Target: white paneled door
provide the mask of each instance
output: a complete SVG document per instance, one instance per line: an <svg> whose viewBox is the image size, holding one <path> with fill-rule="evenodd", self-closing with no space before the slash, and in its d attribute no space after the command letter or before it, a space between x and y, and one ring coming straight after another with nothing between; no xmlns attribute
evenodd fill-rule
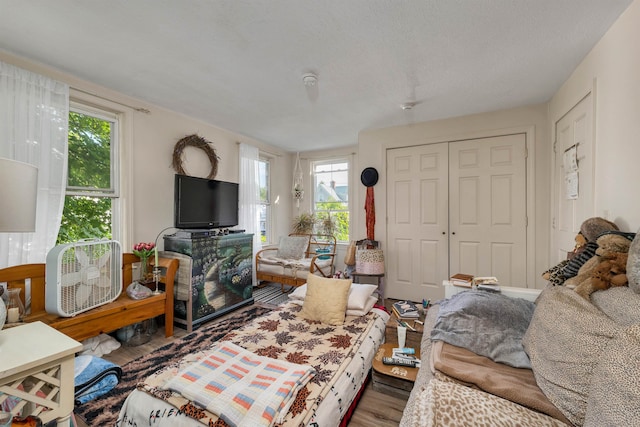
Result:
<svg viewBox="0 0 640 427"><path fill-rule="evenodd" d="M449 209L450 217L450 273L463 272L479 276L496 276L502 284L510 286L526 286L526 135L516 134L450 143L450 173L449 177L450 191Z"/></svg>
<svg viewBox="0 0 640 427"><path fill-rule="evenodd" d="M420 301L424 298L435 298L441 295L441 281L448 276L449 253L448 240L448 143L440 143L412 147L387 150L387 185L388 249L385 255L387 265L386 294L390 297Z"/></svg>
<svg viewBox="0 0 640 427"><path fill-rule="evenodd" d="M575 243L575 237L578 232L583 221L594 215L593 182L592 106L592 97L590 93L576 105L556 123L556 141L554 145L554 189L553 248L550 266L566 258L567 252L573 250ZM569 175L577 179L577 196L573 197L569 193ZM572 158L575 157L575 164Z"/></svg>
<svg viewBox="0 0 640 427"><path fill-rule="evenodd" d="M526 287L526 136L521 134L392 149L387 151L388 225L388 251L387 294L392 297L419 301L423 298L436 299L445 296L441 282L458 271L479 276L495 276L506 285Z"/></svg>

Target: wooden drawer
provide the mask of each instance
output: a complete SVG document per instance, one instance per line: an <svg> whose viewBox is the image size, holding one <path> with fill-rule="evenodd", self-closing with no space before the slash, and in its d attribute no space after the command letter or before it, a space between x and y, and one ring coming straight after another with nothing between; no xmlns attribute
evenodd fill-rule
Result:
<svg viewBox="0 0 640 427"><path fill-rule="evenodd" d="M423 333L423 326L415 322L415 327L416 331L412 331L407 328L405 344L405 347L411 347L417 350L420 349ZM398 343L397 334L397 327L398 325L397 318L392 315L386 325L385 332L385 343ZM410 320L406 322L413 327L414 323Z"/></svg>
<svg viewBox="0 0 640 427"><path fill-rule="evenodd" d="M414 382L409 380L396 378L379 373L374 370L372 372L372 388L376 391L403 399L407 400L414 385Z"/></svg>
<svg viewBox="0 0 640 427"><path fill-rule="evenodd" d="M418 350L420 349L423 333L423 325L415 322L411 320L404 321L411 326L415 328L415 332L407 328L405 343L405 347L411 347ZM385 334L385 343L398 343L397 334L397 326L399 325L397 317L392 313L386 325ZM385 301L385 307L391 312L391 308L394 302L399 300L388 298ZM425 316L420 306L421 314L419 320L423 322Z"/></svg>

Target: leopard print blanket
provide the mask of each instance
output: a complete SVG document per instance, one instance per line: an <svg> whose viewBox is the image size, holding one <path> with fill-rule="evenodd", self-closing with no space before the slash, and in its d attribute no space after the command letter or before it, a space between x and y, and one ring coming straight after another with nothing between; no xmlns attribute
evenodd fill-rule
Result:
<svg viewBox="0 0 640 427"><path fill-rule="evenodd" d="M456 427L463 426L486 427L511 427L516 425L520 427L567 427L563 422L543 414L529 410L517 404L482 391L465 386L445 377L431 380L425 390L416 397L411 416L415 427Z"/></svg>

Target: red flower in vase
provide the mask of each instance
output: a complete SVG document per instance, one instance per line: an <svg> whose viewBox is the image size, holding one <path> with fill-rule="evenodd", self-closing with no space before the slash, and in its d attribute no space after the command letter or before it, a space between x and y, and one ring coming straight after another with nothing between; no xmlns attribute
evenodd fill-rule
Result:
<svg viewBox="0 0 640 427"><path fill-rule="evenodd" d="M133 253L142 259L146 259L153 255L154 255L155 243L146 243L142 242L133 246Z"/></svg>
<svg viewBox="0 0 640 427"><path fill-rule="evenodd" d="M140 266L140 279L139 279L141 283L148 283L152 281L152 279L150 271L150 267L148 261L155 252L155 243L146 243L142 242L137 244L133 248L133 254L137 255L141 259Z"/></svg>

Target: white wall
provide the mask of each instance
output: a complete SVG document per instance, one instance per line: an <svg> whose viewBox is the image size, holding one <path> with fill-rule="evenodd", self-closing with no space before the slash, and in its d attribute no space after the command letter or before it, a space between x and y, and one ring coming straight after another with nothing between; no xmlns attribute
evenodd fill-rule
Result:
<svg viewBox="0 0 640 427"><path fill-rule="evenodd" d="M547 129L547 105L538 105L434 121L360 132L356 171L360 171L366 167L375 167L379 174L378 184L374 187L376 216L375 236L382 244L382 249L386 247L387 233L385 220L386 214L386 149L495 135L506 130L510 131L527 132L529 156L527 163L527 192L529 225L528 238L528 251L531 255L527 281L527 287L543 287L545 282L540 278L540 274L548 268L548 250L549 208L550 198L548 192L549 187L551 150ZM365 211L358 211L359 234L365 234ZM364 201L366 189L363 185L358 185L358 199ZM393 290L388 288L385 296L393 296Z"/></svg>
<svg viewBox="0 0 640 427"><path fill-rule="evenodd" d="M594 87L595 173L594 215L606 216L625 231L637 231L640 226L640 200L637 196L636 187L640 181L640 79L640 0L636 0L627 9L561 87L550 102L549 126L552 133L555 122L590 89Z"/></svg>
<svg viewBox="0 0 640 427"><path fill-rule="evenodd" d="M277 148L261 142L141 101L113 91L43 65L34 63L0 51L0 60L67 83L71 86L71 98L80 98L96 102L122 114L124 119L122 133L124 137L122 149L122 198L124 211L122 215L130 226L125 232L121 242L123 251L131 251L133 243L141 241L153 241L161 230L173 225L173 191L175 171L172 167L173 150L177 141L187 135L197 134L211 142L219 158L217 179L238 182L239 148L237 141L253 145L273 155L273 192L275 196L281 195L281 204L275 207L276 216L287 218L290 213L289 183L291 178L291 166L288 154ZM189 175L207 177L211 168L208 158L202 150L188 147L184 152L183 166ZM276 222L277 234L288 231L281 229L290 221L283 219ZM148 113L136 110L139 108L147 109ZM158 244L162 249L162 238Z"/></svg>

